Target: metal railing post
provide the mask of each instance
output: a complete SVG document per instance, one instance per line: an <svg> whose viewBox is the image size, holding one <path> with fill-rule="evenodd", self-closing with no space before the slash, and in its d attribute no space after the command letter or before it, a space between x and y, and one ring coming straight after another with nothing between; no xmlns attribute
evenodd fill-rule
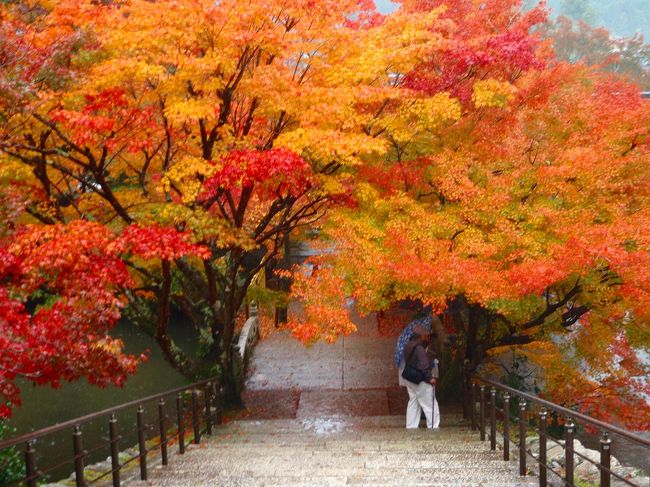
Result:
<svg viewBox="0 0 650 487"><path fill-rule="evenodd" d="M547 487L547 432L547 413L546 409L542 408L539 414L539 487Z"/></svg>
<svg viewBox="0 0 650 487"><path fill-rule="evenodd" d="M601 466L600 485L602 487L610 487L611 477L610 473L611 465L611 440L607 432L603 430L602 436L600 440L600 455L601 453L600 462Z"/></svg>
<svg viewBox="0 0 650 487"><path fill-rule="evenodd" d="M510 461L510 437L509 439L510 431L510 394L506 391L504 394L504 434L503 457L504 461Z"/></svg>
<svg viewBox="0 0 650 487"><path fill-rule="evenodd" d="M185 451L185 442L184 433L185 435L183 419L184 414L183 407L183 402L182 393L178 393L176 398L177 414L177 426L179 445L179 453L184 455Z"/></svg>
<svg viewBox="0 0 650 487"><path fill-rule="evenodd" d="M212 435L212 427L211 404L211 383L209 382L204 385L205 414L206 420L206 432L208 435Z"/></svg>
<svg viewBox="0 0 650 487"><path fill-rule="evenodd" d="M575 425L572 418L567 418L567 422L565 426L565 479L567 484L573 486L574 484L574 431Z"/></svg>
<svg viewBox="0 0 650 487"><path fill-rule="evenodd" d="M519 443L519 475L526 476L529 472L527 456L533 458L532 468L539 467L539 485L545 487L553 483L548 478L549 471L558 475L567 487L576 487L576 455L583 457L575 450L576 434L576 421L588 428L597 428L601 431L600 446L600 462L595 464L600 472L600 486L605 487L612 485L612 477L618 477L617 473L611 471L612 459L612 443L609 437L614 434L650 450L650 439L632 433L620 427L602 421L529 393L523 392L501 383L478 376L468 375L468 394L471 400L470 417L472 421L472 430L481 429L481 440L485 439L485 414L490 414L490 445L493 449L493 437L501 433L494 425L494 410L499 411L495 397L498 391L502 391L503 417L503 460L509 461L513 450L512 444ZM564 449L564 469L556 472L549 461L549 440L556 442ZM564 427L564 441L554 440L554 436L549 433L550 424L555 415L565 418ZM539 455L531 454L525 433L532 428L531 435L539 436ZM485 387L490 387L490 411L486 413ZM509 439L511 432L519 439ZM516 429L516 421L519 425L518 435ZM516 407L511 403L517 399ZM479 400L480 393L480 408L476 404ZM530 420L532 426L527 425Z"/></svg>
<svg viewBox="0 0 650 487"><path fill-rule="evenodd" d="M193 430L193 444L200 444L201 438L198 407L198 391L195 389L193 389L191 395L192 420Z"/></svg>
<svg viewBox="0 0 650 487"><path fill-rule="evenodd" d="M526 459L526 416L525 418L527 404L525 399L520 398L519 403L519 472L521 476L525 476L527 474Z"/></svg>
<svg viewBox="0 0 650 487"><path fill-rule="evenodd" d="M476 407L476 390L478 386L475 382L471 384L470 391L470 404L471 426L471 430L475 432L477 428Z"/></svg>
<svg viewBox="0 0 650 487"><path fill-rule="evenodd" d="M139 405L137 409L137 428L139 451L139 456L140 474L141 480L147 480L147 453L145 437L145 426L143 417L144 409L142 405Z"/></svg>
<svg viewBox="0 0 650 487"><path fill-rule="evenodd" d="M485 441L486 437L485 418L485 386L481 384L480 389L480 437L481 441Z"/></svg>
<svg viewBox="0 0 650 487"><path fill-rule="evenodd" d="M216 420L218 425L221 425L223 420L222 415L222 409L221 409L223 394L223 386L219 386L218 393L215 394L215 404L217 411L217 416ZM216 389L216 383L215 385L215 391Z"/></svg>
<svg viewBox="0 0 650 487"><path fill-rule="evenodd" d="M119 451L119 438L117 430L117 419L114 413L112 414L109 421L109 435L110 443L111 461L112 471L113 487L120 487L120 474Z"/></svg>
<svg viewBox="0 0 650 487"><path fill-rule="evenodd" d="M463 419L469 419L469 390L468 388L470 384L470 379L469 374L467 370L463 369Z"/></svg>
<svg viewBox="0 0 650 487"><path fill-rule="evenodd" d="M26 443L25 458L26 476L25 480L27 487L36 487L37 483L38 475L35 456L36 452L33 441L29 441Z"/></svg>
<svg viewBox="0 0 650 487"><path fill-rule="evenodd" d="M67 465L70 474L69 483L78 487L85 487L96 482L95 476L89 479L88 459L100 453L100 449L109 454L106 461L111 466L101 477L111 478L113 486L119 486L127 465L139 461L141 479L146 479L151 458L148 454L159 446L163 465L167 465L171 441L170 429L174 428L175 421L170 404L165 412L165 400L179 394L179 424L180 434L179 443L181 452L185 452L187 442L185 435L193 418L196 433L194 441L199 442L203 434L213 432L222 406L218 399L219 382L217 377L211 377L197 382L121 403L107 408L70 419L10 438L0 439L0 453L9 449L18 450L20 471L14 483L27 487L35 487L48 481L52 475L59 475L61 466ZM54 457L41 451L41 441L54 444L53 434L62 435L69 443L63 445L65 458ZM104 431L101 443L88 449L87 424L94 424ZM125 448L125 431L138 437L139 453L133 455L120 452L120 447ZM158 422L147 417L146 405L151 404L149 413L155 415L154 403L158 403ZM127 420L127 426L117 424L122 413ZM137 412L137 421L128 421L128 416ZM152 442L156 440L159 432L161 441L153 447ZM185 394L193 391L193 398L184 398ZM190 411L190 399L194 402ZM111 482L105 479L101 482Z"/></svg>
<svg viewBox="0 0 650 487"><path fill-rule="evenodd" d="M76 487L85 487L84 468L84 459L85 453L83 449L82 434L80 427L76 425L73 431L73 449L74 455L75 477L75 481Z"/></svg>
<svg viewBox="0 0 650 487"><path fill-rule="evenodd" d="M165 401L162 397L159 402L158 408L159 422L160 441L161 455L161 461L162 465L168 465L167 437L166 424L166 418L164 409L165 405Z"/></svg>
<svg viewBox="0 0 650 487"><path fill-rule="evenodd" d="M490 416L490 448L492 451L496 450L496 390L493 386L490 391L490 409L491 407Z"/></svg>

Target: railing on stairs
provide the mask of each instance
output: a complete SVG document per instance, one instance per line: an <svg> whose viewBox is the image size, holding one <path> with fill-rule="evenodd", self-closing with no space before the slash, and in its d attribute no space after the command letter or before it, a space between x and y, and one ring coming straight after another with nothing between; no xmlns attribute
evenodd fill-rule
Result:
<svg viewBox="0 0 650 487"><path fill-rule="evenodd" d="M471 422L472 431L478 430L482 442L489 439L491 450L496 450L498 434L503 440L503 461L510 461L511 443L518 450L519 470L520 475L524 476L528 474L527 460L531 459L537 465L540 487L546 487L549 482L549 473L555 476L561 485L570 486L585 485L575 478L575 456L579 457L600 471L600 487L610 487L613 478L623 484L638 487L642 485L615 472L612 467L612 437L621 438L644 449L650 462L650 440L625 430L572 410L494 381L475 376L464 380L464 416ZM600 434L600 457L597 462L574 449L577 424ZM548 462L547 455L549 443L561 446L564 451L564 471L560 471ZM557 423L563 427L564 438L556 438L548 432L550 416L561 420ZM530 431L539 438L539 452L537 456L528 451L526 439ZM511 437L511 422L514 418L516 440ZM502 431L497 430L497 417L502 421ZM646 479L642 487L649 487Z"/></svg>
<svg viewBox="0 0 650 487"><path fill-rule="evenodd" d="M247 318L243 326L237 341L233 343L232 366L238 389L243 390L245 378L245 372L252 355L255 345L259 339L260 334L259 321L259 311L256 303L252 303L246 305L246 310Z"/></svg>
<svg viewBox="0 0 650 487"><path fill-rule="evenodd" d="M220 392L217 388L217 380L212 378L163 392L80 417L11 439L0 441L0 453L19 448L24 451L24 477L2 486L20 486L35 487L48 479L49 474L67 466L74 471L74 480L77 487L84 487L112 477L112 487L120 487L122 470L134 461L138 460L141 480L147 480L148 461L159 451L161 465L167 465L169 449L176 443L179 454L185 454L186 442L200 444L202 434L212 435L213 426L221 423L219 401ZM38 445L54 435L66 431L70 434L69 454L64 455L65 459L54 464L45 464L37 458ZM137 454L127 458L120 454L120 449L132 446L120 442L124 437L118 424L118 415L130 415L136 421L128 427L137 430ZM110 468L92 478L85 478L84 459L103 450L109 454ZM85 447L83 433L85 425L98 421L105 421L107 438L96 445ZM167 400L171 399L175 406L173 412L168 406ZM126 434L127 430L124 425L121 430Z"/></svg>

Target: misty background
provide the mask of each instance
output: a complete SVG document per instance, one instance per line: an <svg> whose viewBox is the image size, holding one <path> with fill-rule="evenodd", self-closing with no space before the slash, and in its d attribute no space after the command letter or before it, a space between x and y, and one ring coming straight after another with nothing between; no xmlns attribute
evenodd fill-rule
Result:
<svg viewBox="0 0 650 487"><path fill-rule="evenodd" d="M637 34L642 34L646 43L650 42L650 0L548 0L548 5L552 11L552 16L565 15L575 20L582 20L595 27L604 27L615 36L624 37L631 37ZM388 0L376 0L376 5L381 12L388 13L396 9L397 5ZM533 0L524 0L524 8L530 8L539 2Z"/></svg>

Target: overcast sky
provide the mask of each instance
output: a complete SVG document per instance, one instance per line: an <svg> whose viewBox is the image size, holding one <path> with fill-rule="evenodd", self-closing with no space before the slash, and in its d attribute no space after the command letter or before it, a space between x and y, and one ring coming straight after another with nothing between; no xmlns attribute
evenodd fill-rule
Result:
<svg viewBox="0 0 650 487"><path fill-rule="evenodd" d="M396 7L395 3L394 5L390 0L375 0L378 10L383 13L387 13L393 11Z"/></svg>

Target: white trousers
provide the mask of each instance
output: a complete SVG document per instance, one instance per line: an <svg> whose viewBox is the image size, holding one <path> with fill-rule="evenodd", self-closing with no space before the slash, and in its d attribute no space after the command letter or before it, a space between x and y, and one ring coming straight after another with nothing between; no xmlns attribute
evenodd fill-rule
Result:
<svg viewBox="0 0 650 487"><path fill-rule="evenodd" d="M435 397L435 391L432 385L424 381L417 385L406 381L406 385L409 396L409 400L406 413L406 428L411 429L418 429L422 410L424 412L428 428L439 428L440 418L438 403Z"/></svg>

